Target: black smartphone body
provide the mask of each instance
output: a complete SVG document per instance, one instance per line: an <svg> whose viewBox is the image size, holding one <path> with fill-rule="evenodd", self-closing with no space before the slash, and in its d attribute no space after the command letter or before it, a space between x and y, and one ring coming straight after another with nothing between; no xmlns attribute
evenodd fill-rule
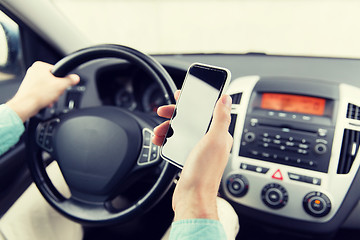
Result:
<svg viewBox="0 0 360 240"><path fill-rule="evenodd" d="M217 101L229 84L231 75L229 70L219 67L198 63L194 63L189 68L182 86L179 98L175 107L174 112L170 120L170 125L165 139L162 145L160 153L163 158L173 164L181 168L184 166L186 158L194 147L206 133L209 127L211 121L214 108Z"/></svg>

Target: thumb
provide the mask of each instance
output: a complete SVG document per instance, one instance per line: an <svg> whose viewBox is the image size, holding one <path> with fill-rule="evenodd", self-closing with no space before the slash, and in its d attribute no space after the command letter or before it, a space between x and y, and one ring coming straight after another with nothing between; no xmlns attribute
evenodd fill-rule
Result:
<svg viewBox="0 0 360 240"><path fill-rule="evenodd" d="M69 74L71 75L67 75L66 78L67 79L69 80L69 85L73 86L74 85L78 84L80 80L80 77L76 74Z"/></svg>
<svg viewBox="0 0 360 240"><path fill-rule="evenodd" d="M231 108L232 100L230 96L228 95L222 95L217 102L213 113L213 117L209 131L228 131L229 126L231 121Z"/></svg>

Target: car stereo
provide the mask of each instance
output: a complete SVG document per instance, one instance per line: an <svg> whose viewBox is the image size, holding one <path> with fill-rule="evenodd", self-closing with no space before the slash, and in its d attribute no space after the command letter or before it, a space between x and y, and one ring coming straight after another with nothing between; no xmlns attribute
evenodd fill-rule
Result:
<svg viewBox="0 0 360 240"><path fill-rule="evenodd" d="M335 126L333 122L334 106L335 100L327 96L316 97L307 95L305 89L300 93L287 93L287 89L282 86L271 91L267 88L266 92L258 90L256 85L253 91L247 113L240 147L239 156L249 157L257 159L310 169L322 172L327 172L331 153L331 145L334 133Z"/></svg>

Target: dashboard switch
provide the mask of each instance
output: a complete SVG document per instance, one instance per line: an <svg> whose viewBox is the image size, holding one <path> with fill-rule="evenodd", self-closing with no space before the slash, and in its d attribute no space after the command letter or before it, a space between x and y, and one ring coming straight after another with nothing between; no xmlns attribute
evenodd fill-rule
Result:
<svg viewBox="0 0 360 240"><path fill-rule="evenodd" d="M273 179L283 180L283 177L281 172L279 168L272 176Z"/></svg>
<svg viewBox="0 0 360 240"><path fill-rule="evenodd" d="M267 206L273 209L279 209L283 207L287 204L288 198L288 194L285 188L278 184L274 183L270 183L265 186L262 190L261 194L262 200Z"/></svg>
<svg viewBox="0 0 360 240"><path fill-rule="evenodd" d="M303 201L303 206L305 211L310 215L314 217L321 217L325 216L330 212L331 208L331 202L329 198L324 194L320 192L314 192L316 191L308 193L304 198Z"/></svg>
<svg viewBox="0 0 360 240"><path fill-rule="evenodd" d="M227 189L233 196L238 197L243 197L247 192L249 187L249 183L247 179L243 175L237 174L233 174L235 175L232 175L228 178L226 186L227 186Z"/></svg>

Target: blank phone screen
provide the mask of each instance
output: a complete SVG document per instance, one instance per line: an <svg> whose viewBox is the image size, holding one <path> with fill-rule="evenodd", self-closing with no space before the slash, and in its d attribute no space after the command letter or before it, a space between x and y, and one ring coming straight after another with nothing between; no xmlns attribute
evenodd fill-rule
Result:
<svg viewBox="0 0 360 240"><path fill-rule="evenodd" d="M180 167L184 165L186 159L190 152L193 148L205 134L208 128L212 118L212 114L217 100L220 96L228 75L227 71L220 69L199 65L193 65L189 70L187 74L171 121L166 140L164 142L162 149L162 156L174 164Z"/></svg>

